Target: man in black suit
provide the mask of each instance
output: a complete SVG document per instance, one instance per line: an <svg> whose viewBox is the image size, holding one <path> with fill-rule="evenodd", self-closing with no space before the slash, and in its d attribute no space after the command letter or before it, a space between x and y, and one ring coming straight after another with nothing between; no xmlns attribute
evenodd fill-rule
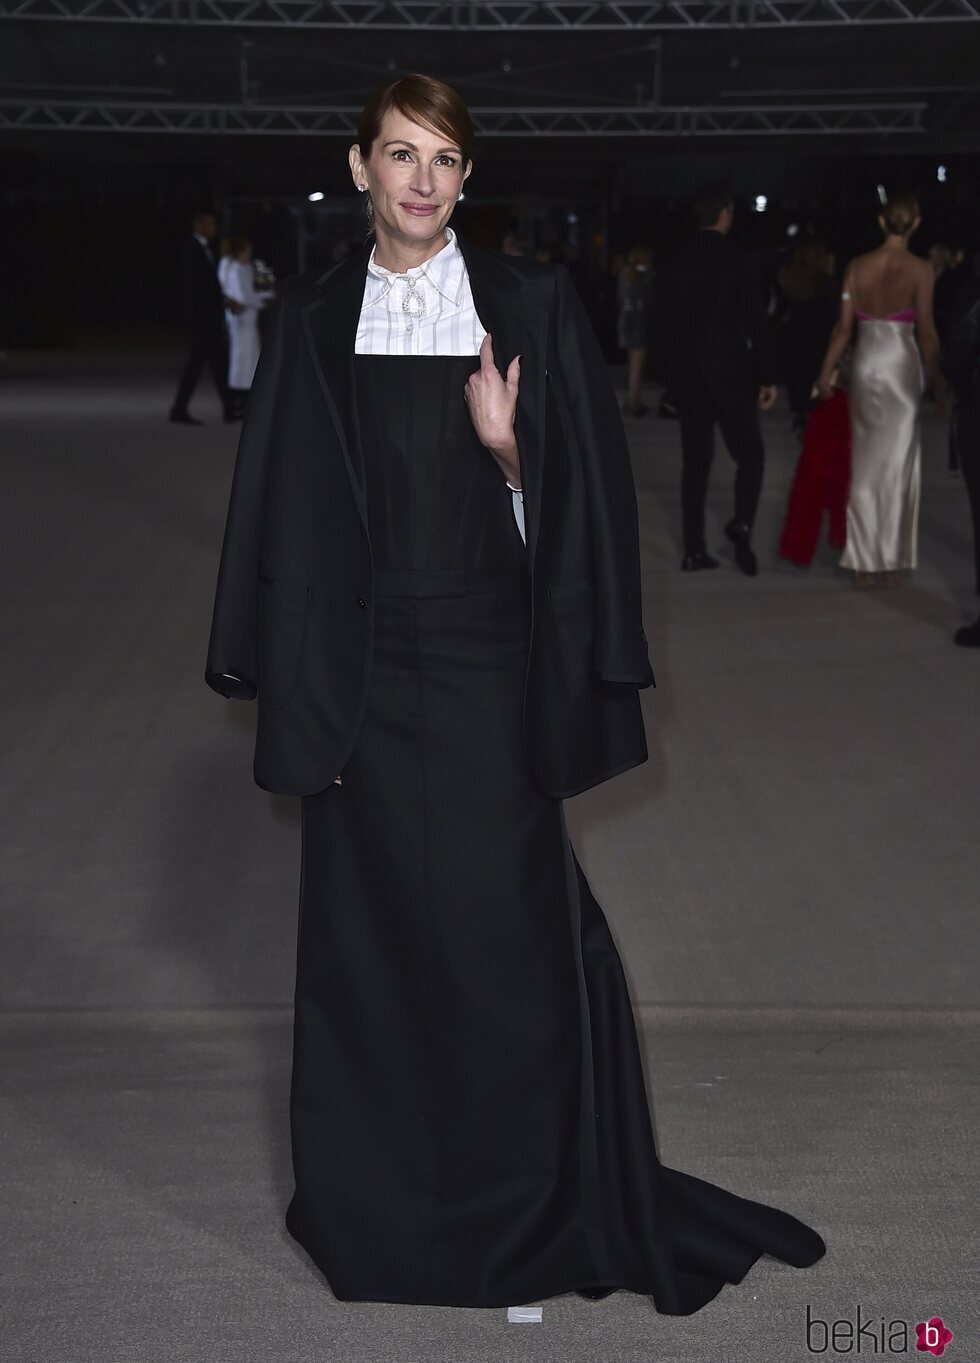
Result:
<svg viewBox="0 0 980 1363"><path fill-rule="evenodd" d="M191 234L183 245L180 263L180 288L182 317L189 334L189 348L177 394L170 412L170 420L185 425L203 425L189 414L188 405L207 361L223 406L225 422L236 420L228 384L228 349L223 297L217 276L217 260L213 247L219 226L213 213L205 211L194 215Z"/></svg>
<svg viewBox="0 0 980 1363"><path fill-rule="evenodd" d="M734 546L737 565L751 577L758 569L751 543L751 532L762 484L764 453L758 414L775 403L774 364L762 288L753 259L728 239L734 211L732 196L722 185L710 184L699 189L692 200L696 234L670 266L661 272L657 313L665 345L666 381L680 415L682 450L683 571L717 568L718 562L705 551L705 504L716 423L736 464L735 514L724 529Z"/></svg>

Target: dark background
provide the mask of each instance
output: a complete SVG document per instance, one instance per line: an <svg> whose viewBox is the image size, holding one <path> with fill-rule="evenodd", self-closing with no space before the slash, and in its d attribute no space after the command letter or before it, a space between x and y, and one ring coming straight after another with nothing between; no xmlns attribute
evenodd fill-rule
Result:
<svg viewBox="0 0 980 1363"><path fill-rule="evenodd" d="M491 33L113 23L0 18L0 247L5 275L0 348L85 345L102 330L167 330L177 326L175 271L177 246L195 207L215 207L223 233L245 230L278 277L322 265L365 230L345 162L351 136L37 130L36 105L46 98L102 107L135 100L167 111L182 103L274 108L286 105L358 107L377 84L415 69L449 78L475 108L723 107L865 105L922 106L915 132L701 136L483 136L456 225L476 241L495 248L509 228L570 264L596 318L603 312L609 260L639 240L653 242L658 265L688 229L686 197L703 178L727 178L738 195L737 235L775 261L794 241L789 229L816 230L843 261L876 242L877 187L913 189L922 199L924 222L913 248L924 252L934 241L980 247L980 23L900 24L598 33ZM765 213L751 211L759 194L768 198Z"/></svg>

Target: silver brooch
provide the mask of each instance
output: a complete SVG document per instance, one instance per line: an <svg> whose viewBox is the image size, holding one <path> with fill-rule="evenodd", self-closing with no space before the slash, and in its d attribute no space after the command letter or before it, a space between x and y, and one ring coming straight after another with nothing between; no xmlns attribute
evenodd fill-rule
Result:
<svg viewBox="0 0 980 1363"><path fill-rule="evenodd" d="M426 303L424 295L420 290L414 277L406 276L407 287L402 302L402 311L412 318L420 318L426 313Z"/></svg>

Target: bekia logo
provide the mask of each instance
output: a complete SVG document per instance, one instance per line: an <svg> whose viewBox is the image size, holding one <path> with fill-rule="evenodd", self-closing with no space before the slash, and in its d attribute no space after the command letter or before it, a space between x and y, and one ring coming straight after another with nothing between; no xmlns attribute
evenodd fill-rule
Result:
<svg viewBox="0 0 980 1363"><path fill-rule="evenodd" d="M808 1352L815 1354L900 1354L909 1352L912 1337L907 1321L895 1319L888 1322L882 1316L876 1320L863 1317L861 1305L857 1305L856 1320L845 1318L828 1321L814 1315L808 1303L806 1309L806 1335ZM914 1325L915 1351L943 1356L954 1335L939 1315Z"/></svg>
<svg viewBox="0 0 980 1363"><path fill-rule="evenodd" d="M944 1324L940 1316L932 1317L928 1322L919 1322L915 1327L917 1338L916 1349L920 1351L927 1351L935 1355L942 1355L945 1351L946 1344L952 1340L952 1333Z"/></svg>

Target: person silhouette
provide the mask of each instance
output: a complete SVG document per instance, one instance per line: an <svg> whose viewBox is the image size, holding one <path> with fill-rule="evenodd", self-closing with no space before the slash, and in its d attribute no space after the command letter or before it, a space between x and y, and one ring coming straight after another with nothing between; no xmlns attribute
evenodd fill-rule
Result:
<svg viewBox="0 0 980 1363"><path fill-rule="evenodd" d="M237 420L228 383L228 346L225 322L225 304L217 272L218 263L212 244L217 237L218 223L211 211L199 211L193 215L191 233L183 244L180 260L180 293L182 320L188 333L188 351L175 398L169 414L170 421L185 425L200 425L204 423L190 415L188 407L205 365L209 365L222 405L225 422Z"/></svg>

